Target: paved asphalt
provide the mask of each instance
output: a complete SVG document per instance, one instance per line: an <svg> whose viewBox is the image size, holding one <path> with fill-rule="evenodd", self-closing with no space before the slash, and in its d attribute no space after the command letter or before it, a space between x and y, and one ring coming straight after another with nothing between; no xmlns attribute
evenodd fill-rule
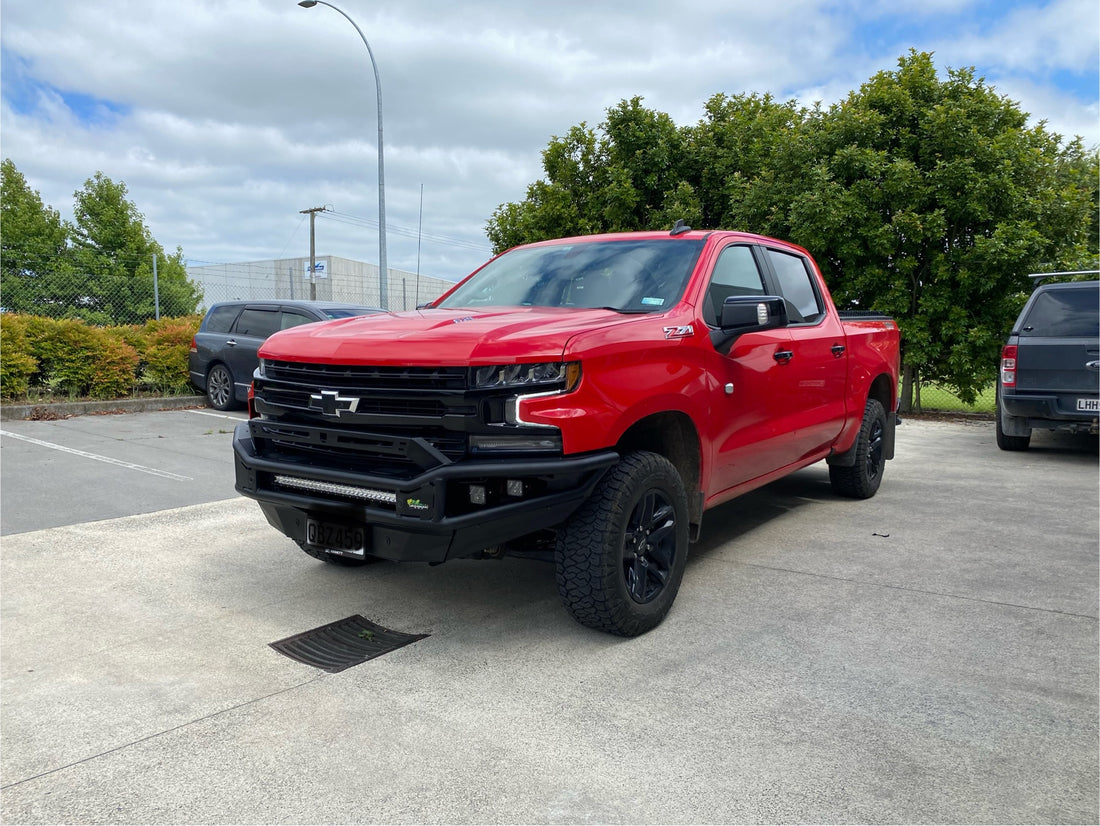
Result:
<svg viewBox="0 0 1100 826"><path fill-rule="evenodd" d="M354 823L1098 822L1098 551L1100 496L1096 440L1036 435L1031 452L998 451L991 423L905 422L878 497L858 503L833 496L824 466L816 466L708 513L676 604L663 626L636 640L617 639L581 628L559 606L551 566L519 560L338 569L312 560L265 523L255 504L232 494L229 420L209 411L176 411L3 424L0 500L0 821L7 823ZM427 638L335 675L278 655L268 643L353 615Z"/></svg>

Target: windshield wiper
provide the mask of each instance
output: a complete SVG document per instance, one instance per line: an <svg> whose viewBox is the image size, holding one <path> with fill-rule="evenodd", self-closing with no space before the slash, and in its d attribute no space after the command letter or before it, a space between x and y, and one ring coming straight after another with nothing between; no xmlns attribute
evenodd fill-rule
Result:
<svg viewBox="0 0 1100 826"><path fill-rule="evenodd" d="M649 314L652 310L642 309L627 309L611 306L602 306L597 309L601 309L610 310L622 314Z"/></svg>

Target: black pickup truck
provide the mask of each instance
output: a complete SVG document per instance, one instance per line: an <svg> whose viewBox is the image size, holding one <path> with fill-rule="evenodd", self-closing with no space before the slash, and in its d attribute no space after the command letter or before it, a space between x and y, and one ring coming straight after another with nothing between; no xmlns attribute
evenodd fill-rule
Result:
<svg viewBox="0 0 1100 826"><path fill-rule="evenodd" d="M1077 282L1040 284L1029 298L1002 349L1001 367L997 384L996 432L997 444L1003 450L1016 451L1028 449L1033 428L1097 434L1100 414L1100 281Z"/></svg>

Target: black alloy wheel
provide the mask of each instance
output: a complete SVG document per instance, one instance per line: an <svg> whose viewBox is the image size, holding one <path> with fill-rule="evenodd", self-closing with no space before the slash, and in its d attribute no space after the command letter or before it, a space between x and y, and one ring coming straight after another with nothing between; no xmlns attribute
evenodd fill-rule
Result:
<svg viewBox="0 0 1100 826"><path fill-rule="evenodd" d="M623 573L628 594L637 603L649 603L658 597L666 587L672 574L676 557L676 519L675 510L667 495L660 489L649 489L635 507L626 525L623 550Z"/></svg>
<svg viewBox="0 0 1100 826"><path fill-rule="evenodd" d="M875 418L872 422L868 439L865 474L867 479L877 487L884 465L884 422L879 418Z"/></svg>

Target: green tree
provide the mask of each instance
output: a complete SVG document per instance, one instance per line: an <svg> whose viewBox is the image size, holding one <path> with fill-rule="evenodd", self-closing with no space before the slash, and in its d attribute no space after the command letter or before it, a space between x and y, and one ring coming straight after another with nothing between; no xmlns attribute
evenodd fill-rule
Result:
<svg viewBox="0 0 1100 826"><path fill-rule="evenodd" d="M688 179L701 198L702 213L695 226L762 231L779 203L772 200L777 176L785 169L796 170L802 163L793 158L806 112L792 101L778 102L771 96L754 94L729 96L719 93L705 103L705 118L688 131L687 159Z"/></svg>
<svg viewBox="0 0 1100 826"><path fill-rule="evenodd" d="M691 128L677 128L667 115L646 109L637 97L611 108L597 132L582 124L550 142L542 157L545 177L529 186L525 201L500 205L486 226L496 251L521 243L573 234L670 227L678 217L694 226L742 229L790 239L813 252L838 303L883 311L896 317L903 331L904 405L908 410L921 381L943 383L969 401L995 377L998 347L1030 289L1028 272L1095 268L1097 257L1098 153L1047 131L1043 123L1028 128L1028 115L968 69L950 69L939 79L930 54L913 51L899 59L897 71L881 71L837 105L807 109L763 95L715 95L706 104L704 118Z"/></svg>
<svg viewBox="0 0 1100 826"><path fill-rule="evenodd" d="M1087 257L1092 191L1084 182L1089 163L1078 142L1066 146L1042 124L1028 128L1026 113L975 76L973 69L949 69L944 81L937 78L931 54L911 51L892 72L880 72L845 100L807 119L800 138L802 169L796 180L790 168L768 197L781 205L768 230L781 232L815 252L839 302L887 312L897 317L903 333L904 367L903 405L909 408L918 382L942 382L968 401L994 378L1000 344L1030 287L1028 272L1076 267Z"/></svg>
<svg viewBox="0 0 1100 826"><path fill-rule="evenodd" d="M487 224L487 233L496 253L516 244L563 236L670 226L680 217L691 219L702 214L693 187L684 177L686 132L676 127L669 116L643 107L639 96L607 109L607 119L597 131L583 123L570 129L564 137L554 137L541 155L545 177L529 185L525 201L500 205Z"/></svg>
<svg viewBox="0 0 1100 826"><path fill-rule="evenodd" d="M132 323L155 317L155 298L158 294L161 315L182 316L195 312L200 296L195 286L187 279L182 250L178 247L174 254L167 256L144 224L144 217L133 203L126 199L127 190L124 183L116 183L98 171L74 196L74 222L68 226L72 244L72 258L85 280L74 307L74 315L96 323ZM154 290L153 256L157 259L156 286Z"/></svg>
<svg viewBox="0 0 1100 826"><path fill-rule="evenodd" d="M43 204L40 194L29 187L24 177L10 159L4 159L0 165L2 180L0 195L0 304L8 311L54 316L64 315L69 306L75 275L68 254L67 231L57 210Z"/></svg>
<svg viewBox="0 0 1100 826"><path fill-rule="evenodd" d="M64 222L56 210L43 204L39 193L31 189L10 158L2 162L2 192L0 196L0 273L0 300L6 310L57 318L80 318L96 324L134 323L155 317L158 297L161 316L177 317L194 313L201 297L195 285L187 279L183 253L179 247L169 256L152 237L135 205L126 199L126 187L98 173L74 194L74 223ZM157 287L154 291L153 256L157 256Z"/></svg>

